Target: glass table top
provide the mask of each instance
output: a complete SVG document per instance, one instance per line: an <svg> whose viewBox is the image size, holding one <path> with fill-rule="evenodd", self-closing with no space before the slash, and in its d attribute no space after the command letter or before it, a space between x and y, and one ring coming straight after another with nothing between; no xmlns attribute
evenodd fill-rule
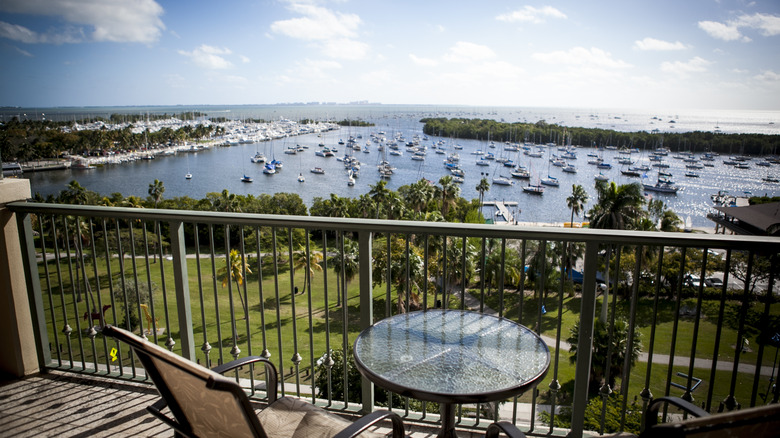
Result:
<svg viewBox="0 0 780 438"><path fill-rule="evenodd" d="M469 311L436 309L397 315L380 321L360 334L355 342L354 349L357 366L368 378L384 388L406 395L425 400L463 403L495 400L520 393L527 387L537 383L546 374L550 361L548 346L531 330L510 320Z"/></svg>

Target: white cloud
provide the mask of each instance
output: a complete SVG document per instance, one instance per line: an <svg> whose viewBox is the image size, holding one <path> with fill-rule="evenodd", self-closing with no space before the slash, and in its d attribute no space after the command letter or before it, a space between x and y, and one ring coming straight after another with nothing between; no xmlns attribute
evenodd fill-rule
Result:
<svg viewBox="0 0 780 438"><path fill-rule="evenodd" d="M322 49L324 54L333 58L348 60L354 60L363 59L367 54L369 50L369 45L357 40L346 38L338 38L325 41L322 45Z"/></svg>
<svg viewBox="0 0 780 438"><path fill-rule="evenodd" d="M437 25L436 28L439 32L444 32L446 30L444 26L442 25Z"/></svg>
<svg viewBox="0 0 780 438"><path fill-rule="evenodd" d="M723 23L711 21L700 21L698 24L699 28L703 30L712 37L726 41L742 40L744 43L752 40L748 37L741 34L740 29L754 29L764 36L773 36L780 35L780 16L760 13L756 13L751 15L743 14L732 20Z"/></svg>
<svg viewBox="0 0 780 438"><path fill-rule="evenodd" d="M773 71L767 71L763 71L759 74L754 77L754 79L764 82L775 83L780 84L780 74Z"/></svg>
<svg viewBox="0 0 780 438"><path fill-rule="evenodd" d="M239 57L241 61L241 62L245 63L249 63L251 61L250 58L244 55L240 55Z"/></svg>
<svg viewBox="0 0 780 438"><path fill-rule="evenodd" d="M589 66L599 68L622 69L632 67L632 65L620 60L613 59L611 54L601 49L595 48L588 49L581 47L575 47L567 51L557 51L546 53L536 53L532 55L532 58L542 62L561 65Z"/></svg>
<svg viewBox="0 0 780 438"><path fill-rule="evenodd" d="M749 39L741 34L736 26L724 24L719 22L709 21L700 21L697 26L709 35L714 38L726 41L731 41L738 40L749 41Z"/></svg>
<svg viewBox="0 0 780 438"><path fill-rule="evenodd" d="M165 26L160 18L165 10L154 0L79 0L61 1L39 0L4 0L0 5L0 11L19 14L55 16L60 17L67 23L65 27L48 31L44 34L34 32L21 26L11 30L5 25L0 36L28 43L52 43L56 44L81 42L86 40L99 41L152 43L158 40ZM18 39L23 37L27 40Z"/></svg>
<svg viewBox="0 0 780 438"><path fill-rule="evenodd" d="M706 71L708 66L713 63L697 56L686 62L677 61L673 62L663 62L661 65L661 70L665 72L675 74L679 76L684 77L691 73L698 73Z"/></svg>
<svg viewBox="0 0 780 438"><path fill-rule="evenodd" d="M24 50L17 47L13 47L15 50L24 56L29 57L35 57L29 52Z"/></svg>
<svg viewBox="0 0 780 438"><path fill-rule="evenodd" d="M357 39L358 35L358 30L362 22L359 16L355 14L344 14L311 4L293 3L288 9L303 16L284 20L275 21L271 24L270 28L273 33L284 35L293 38L312 42L327 56L339 59L355 60L365 58L369 51L369 45Z"/></svg>
<svg viewBox="0 0 780 438"><path fill-rule="evenodd" d="M436 66L440 63L437 60L428 58L422 58L417 56L413 54L408 55L412 61L413 62L418 65L427 66Z"/></svg>
<svg viewBox="0 0 780 438"><path fill-rule="evenodd" d="M686 45L679 41L671 42L648 37L641 40L635 41L634 46L635 49L646 51L665 51L684 50L688 48Z"/></svg>
<svg viewBox="0 0 780 438"><path fill-rule="evenodd" d="M203 68L210 69L224 69L232 67L233 64L222 56L231 54L230 50L226 48L221 48L210 46L204 44L190 52L179 50L178 53L189 58L197 65Z"/></svg>
<svg viewBox="0 0 780 438"><path fill-rule="evenodd" d="M178 74L170 74L163 76L167 86L171 88L187 88L186 79L182 75Z"/></svg>
<svg viewBox="0 0 780 438"><path fill-rule="evenodd" d="M735 68L731 70L733 73L740 74L745 74L749 73L749 71L744 69Z"/></svg>
<svg viewBox="0 0 780 438"><path fill-rule="evenodd" d="M743 15L737 18L734 22L735 25L739 27L745 27L759 30L759 33L764 36L773 36L780 35L780 16L758 13L751 15Z"/></svg>
<svg viewBox="0 0 780 438"><path fill-rule="evenodd" d="M496 17L496 20L508 22L528 22L536 24L544 23L546 18L567 19L566 15L557 9L550 6L545 6L541 8L537 8L527 5L520 9L506 14L502 14Z"/></svg>
<svg viewBox="0 0 780 438"><path fill-rule="evenodd" d="M352 38L357 36L357 29L361 23L359 15L336 13L328 9L312 5L300 4L293 4L289 9L305 16L286 20L277 21L271 24L271 31L282 34L292 38L307 40L327 40L335 38Z"/></svg>
<svg viewBox="0 0 780 438"><path fill-rule="evenodd" d="M0 21L0 37L9 39L25 43L36 43L41 42L41 36L35 32L23 26L11 24L6 22Z"/></svg>
<svg viewBox="0 0 780 438"><path fill-rule="evenodd" d="M450 62L464 63L485 60L495 57L495 52L487 46L462 41L457 43L443 56L443 60Z"/></svg>

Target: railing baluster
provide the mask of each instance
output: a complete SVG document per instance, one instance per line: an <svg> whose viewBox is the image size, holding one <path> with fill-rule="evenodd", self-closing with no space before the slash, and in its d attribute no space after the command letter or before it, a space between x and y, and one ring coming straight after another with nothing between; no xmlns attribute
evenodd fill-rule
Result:
<svg viewBox="0 0 780 438"><path fill-rule="evenodd" d="M260 304L261 328L263 350L260 355L268 360L272 355L268 349L265 314L265 301L263 289L263 277L262 270L263 266L262 259L262 255L260 243L260 228L255 226L255 233L257 248L257 253L258 293Z"/></svg>
<svg viewBox="0 0 780 438"><path fill-rule="evenodd" d="M149 261L149 254L148 231L146 227L146 223L145 220L142 224L142 230L144 253L144 260L146 273L147 287L150 295L149 298L148 311L150 312L151 320L148 329L151 332L154 343L157 344L158 342L157 325L154 321L156 316L153 295L153 286L151 276L151 267ZM138 317L140 321L145 314L143 315L139 313ZM156 260L158 255L155 252L154 256ZM163 263L162 258L159 263ZM162 244L159 241L158 244Z"/></svg>
<svg viewBox="0 0 780 438"><path fill-rule="evenodd" d="M167 301L167 294L164 257L163 245L159 243L158 247L159 257L161 261L159 264L160 270L162 292L164 307L164 312L166 323L167 339L165 345L172 352L175 344L172 335L169 313L169 307ZM189 343L182 349L188 353L185 357L194 359L193 352L194 349L191 336L189 336L182 330L180 324L180 336L183 336L181 340L185 340ZM161 229L159 222L156 222L156 233L158 242L162 242ZM182 258L186 253L184 250L183 230L180 235L181 249ZM191 327L191 313L186 315L188 325ZM189 299L188 286L186 282L186 293L187 299ZM173 232L171 235L172 240L177 239ZM174 287L176 288L177 277L174 280ZM172 225L169 230L176 230ZM179 262L174 260L174 265ZM175 289L174 294L179 292ZM174 246L174 241L171 245Z"/></svg>
<svg viewBox="0 0 780 438"><path fill-rule="evenodd" d="M754 260L754 252L749 250L743 293L739 324L737 335L737 340L735 348L735 354L729 394L719 407L718 411L722 412L724 407L730 411L741 408L741 404L736 400L735 393L737 382L738 372L745 332L745 322L750 304L750 282Z"/></svg>
<svg viewBox="0 0 780 438"><path fill-rule="evenodd" d="M773 301L773 296L771 292L774 281L774 276L777 266L777 258L776 254L772 254L770 261L770 268L767 289L764 295L765 297L765 307L761 319L761 327L768 327L770 319L769 318L771 305ZM758 392L758 387L761 375L761 371L763 360L763 356L766 342L759 342L759 349L756 360L755 371L753 379L753 386L751 396L751 407L756 406L756 400ZM766 336L765 341L768 341L769 336ZM764 398L764 402L766 402L766 395ZM772 333L765 333L765 335L768 335ZM767 388L767 393L770 391Z"/></svg>
<svg viewBox="0 0 780 438"><path fill-rule="evenodd" d="M460 305L461 310L465 310L465 300L467 277L467 266L466 262L467 246L467 237L463 235L462 239L461 256L461 279L460 283L461 289L461 297L460 295L461 307ZM426 291L427 294L427 288Z"/></svg>
<svg viewBox="0 0 780 438"><path fill-rule="evenodd" d="M55 308L53 297L54 293L51 284L51 274L48 266L49 262L46 247L46 235L44 228L45 216L38 214L38 222L41 247L41 256L44 272L49 304L49 311L52 323L54 339L54 346L56 353L58 367L62 367L62 361L61 352L59 346L59 338ZM29 244L28 237L32 235L32 230L26 230L23 222L29 214L23 214L19 213L17 216L17 224L19 231L26 233L20 237L21 241L25 246L22 249L30 265L25 267L26 283L32 285L30 292L34 292L36 287L40 288L40 282L32 280L37 277L37 272L31 271L31 267L34 265L29 257ZM51 348L49 348L49 357L47 362L46 356L39 355L39 359L42 362L41 369L50 366L51 357ZM45 333L48 339L45 320L38 320L35 325L41 333ZM45 341L44 346L50 342Z"/></svg>
<svg viewBox="0 0 780 438"><path fill-rule="evenodd" d="M219 358L218 359L219 364L224 363L224 355L222 341L221 320L219 306L219 298L217 280L218 272L216 266L216 254L214 236L214 227L211 223L208 228L209 234L209 241L210 259L212 271L212 288L213 286L216 325L217 337L217 342ZM263 333L265 333L264 326L263 328Z"/></svg>
<svg viewBox="0 0 780 438"><path fill-rule="evenodd" d="M685 271L687 251L687 247L682 247L680 250L680 257L679 272L677 278L677 293L674 310L674 319L670 349L669 360L667 366L667 377L665 385L664 395L669 396L675 357L677 340L677 335L679 323L679 319L681 304L681 300L683 292L683 284ZM663 417L666 418L666 407L663 412Z"/></svg>
<svg viewBox="0 0 780 438"><path fill-rule="evenodd" d="M196 351L194 345L188 273L184 232L184 226L183 222L170 222L169 225L171 241L171 246L175 293L179 326L179 332L181 347L181 355L186 358L194 362L196 361ZM161 254L160 261L161 266L164 265L164 259ZM158 238L159 245L162 249L162 240ZM167 318L167 304L166 306L166 320Z"/></svg>
<svg viewBox="0 0 780 438"><path fill-rule="evenodd" d="M582 297L582 304L579 322L579 334L577 344L577 360L575 369L574 388L572 402L572 412L570 437L579 437L583 436L586 406L588 402L588 389L590 378L596 305L596 275L598 259L598 243L593 241L586 242L583 274Z"/></svg>
<svg viewBox="0 0 780 438"><path fill-rule="evenodd" d="M279 285L278 253L277 230L276 226L271 228L272 258L274 281L274 289L276 316L277 328L277 344L279 355L279 366L281 390L281 394L285 394L285 384L284 359L282 333L281 305ZM346 375L345 377L345 387L346 385Z"/></svg>
<svg viewBox="0 0 780 438"><path fill-rule="evenodd" d="M713 358L718 358L724 318L726 302L726 298L728 287L728 278L731 262L731 250L726 251L726 258L724 264L724 273L723 284L721 290L719 306L719 313L716 321L717 323L714 345ZM714 384L710 384L708 390L705 408L709 413L712 409L712 402L715 386ZM716 382L716 374L718 361L713 359L710 373L710 377L709 381L713 383Z"/></svg>
<svg viewBox="0 0 780 438"><path fill-rule="evenodd" d="M231 325L232 347L229 353L233 358L234 360L237 359L241 351L238 345L237 337L238 338L236 319L236 314L232 285L234 278L233 268L234 270L233 261L231 256L230 237L230 226L226 224L224 233L225 239L225 280L223 280L223 288L226 284L228 291L228 296L230 320ZM280 372L283 372L283 364L280 364Z"/></svg>
<svg viewBox="0 0 780 438"><path fill-rule="evenodd" d="M323 357L327 372L327 407L332 406L333 391L332 382L332 368L334 364L332 356L332 350L330 344L330 305L328 293L328 259L327 230L322 229L323 272L323 294L325 321L325 338L326 350Z"/></svg>
<svg viewBox="0 0 780 438"><path fill-rule="evenodd" d="M312 292L312 275L311 259L310 236L310 230L306 229L305 232L305 251L307 263L305 275L307 286L305 291L307 296L308 316L308 324L310 363L309 368L309 374L311 385L311 391L312 403L316 404L315 379L314 339L313 309Z"/></svg>
<svg viewBox="0 0 780 438"><path fill-rule="evenodd" d="M358 233L358 253L362 255L359 259L359 267L360 297L359 301L360 313L360 327L362 331L373 325L373 289L372 266L372 247L373 233L366 231ZM373 411L374 399L374 385L366 378L361 376L361 386L362 392L361 396L363 413L369 413Z"/></svg>
<svg viewBox="0 0 780 438"><path fill-rule="evenodd" d="M295 376L296 392L297 397L300 397L300 384L299 365L302 359L298 349L297 313L296 304L296 293L298 288L295 284L295 264L293 248L293 232L292 228L288 228L288 262L290 275L291 315L293 338L293 349L294 353L290 360L293 363ZM281 324L279 329L281 330Z"/></svg>
<svg viewBox="0 0 780 438"><path fill-rule="evenodd" d="M204 354L204 360L206 368L212 368L210 357L211 346L208 341L208 333L205 312L205 303L203 289L202 274L201 259L198 224L194 222L193 227L194 245L196 261L196 266L198 289L203 339L201 350ZM254 386L251 390L254 391Z"/></svg>
<svg viewBox="0 0 780 438"><path fill-rule="evenodd" d="M501 242L501 261L499 269L498 287L499 293L499 303L498 316L503 318L504 314L504 309L505 305L504 300L504 287L506 264L505 265L506 247L506 239L502 237Z"/></svg>
<svg viewBox="0 0 780 438"><path fill-rule="evenodd" d="M483 237L481 240L481 248L479 260L480 293L479 306L479 312L484 314L485 285L486 273L486 261L487 257L486 250L486 244L487 238Z"/></svg>
<svg viewBox="0 0 780 438"><path fill-rule="evenodd" d="M86 368L83 345L82 334L78 304L81 300L79 283L78 278L74 278L74 271L70 246L70 234L68 228L67 216L63 216L63 227L65 235L65 246L71 292L73 302L74 318L76 325L76 331L79 349L79 356L81 360L81 368L82 370ZM78 276L78 267L75 272Z"/></svg>
<svg viewBox="0 0 780 438"><path fill-rule="evenodd" d="M633 273L633 283L629 313L628 330L629 330L623 366L623 372L621 378L621 393L623 397L620 425L620 430L625 430L627 406L629 395L630 372L633 361L633 347L635 340L636 332L635 334L637 305L639 298L640 268L643 264L644 246L640 245L635 248L635 265Z"/></svg>

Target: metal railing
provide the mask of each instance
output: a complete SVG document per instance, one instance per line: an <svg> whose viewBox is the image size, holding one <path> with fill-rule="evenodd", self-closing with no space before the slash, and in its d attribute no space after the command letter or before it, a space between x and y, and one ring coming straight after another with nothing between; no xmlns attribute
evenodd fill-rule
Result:
<svg viewBox="0 0 780 438"><path fill-rule="evenodd" d="M581 436L586 429L604 433L610 402L619 404L619 429L629 428L632 416L656 395L680 395L711 410L753 406L778 396L771 391L775 370L771 350L780 312L774 292L780 238L505 226L98 207L15 202L7 206L17 215L41 366L132 379L146 378L128 350L99 334L99 327L107 323L124 326L205 367L245 355L269 356L283 375L281 390L335 410L371 410L378 399L412 421L437 422L433 407L389 395L356 376L354 367L339 365L360 330L397 312L437 307L468 308L513 319L545 336L553 356L549 375L536 389L501 406L464 406L458 411L460 426L481 428L498 418L515 422L528 434ZM601 406L599 424L586 423L588 402ZM712 272L723 272L723 285L708 287L703 280ZM546 425L536 419L540 409L550 413ZM571 279L578 266L582 272L581 286ZM621 398L609 395L619 387ZM563 417L565 427L554 426Z"/></svg>

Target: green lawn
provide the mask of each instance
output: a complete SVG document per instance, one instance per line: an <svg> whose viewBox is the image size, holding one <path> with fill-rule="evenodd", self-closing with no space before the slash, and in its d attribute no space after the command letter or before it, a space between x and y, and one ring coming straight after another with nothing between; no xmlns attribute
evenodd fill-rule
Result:
<svg viewBox="0 0 780 438"><path fill-rule="evenodd" d="M314 364L327 349L350 348L359 331L359 277L349 283L346 308L342 308L336 300L336 275L331 269L327 273L327 301L325 297L326 284L323 272L315 272L310 293L303 290L303 273L298 271L292 281L304 294L293 295L289 271L280 273L274 282L273 275L263 274L262 293L256 272L249 275L247 281L248 318L243 318L243 310L233 282L233 303L231 308L228 290L218 278L215 282L210 259L200 259L201 275L198 279L197 260L187 259L192 322L196 355L200 363L205 363L205 353L200 350L205 338L212 347L209 357L212 362L232 360L233 338L231 309L236 316L236 346L241 350L240 357L260 354L267 347L272 360L283 373L287 382L310 384ZM87 362L97 357L100 363L106 363L112 343L105 349L100 335L95 336L95 350L90 339L84 332L87 323L81 317L87 310L84 299L75 306L71 278L77 267L62 259L59 273L55 261L48 262L49 278L40 264L44 306L50 342L67 345L66 337L61 331L64 325L63 302L73 333L70 338L76 367L80 366L80 344ZM126 283L134 287L136 280L146 285L151 278L154 313L161 327L171 327L175 353L181 351L172 263L168 261L153 263L144 259L123 260ZM523 299L521 323L534 329L539 323L542 333L553 338L557 335L559 317L561 339L566 340L572 327L579 319L580 297L564 297L562 305L557 294L551 292L545 301L546 314L539 315L539 299L529 292ZM544 396L556 372L565 399L571 397L575 369L567 349L561 349L556 360L555 345L551 345L554 365L538 387ZM674 303L660 299L654 354L669 354L674 317ZM695 357L711 359L717 326L706 314L700 321ZM679 321L675 351L676 356L689 357L692 345L694 320L683 316ZM653 300L643 299L638 304L638 326L646 352L649 346ZM736 332L730 323L723 325L718 359L728 361L733 358ZM653 364L650 390L657 396L665 393L667 377L665 365ZM111 303L107 265L98 258L99 292L103 304ZM646 364L640 362L632 369L629 395L633 397L644 388ZM505 316L517 320L520 312L520 295L515 292L504 292ZM373 291L374 319L385 318L386 288L378 285ZM736 390L737 399L743 403L749 403L753 376L740 374ZM713 400L722 400L728 393L729 372L718 372ZM754 351L741 355L741 362L755 364L758 350L758 330L752 330L750 340ZM124 306L116 303L106 314L107 323L120 324L124 319ZM693 395L702 399L709 389L709 370L696 370L695 375L705 379ZM110 265L114 287L120 286L119 259L112 259ZM498 308L500 295L494 291L484 299L487 306ZM96 297L98 290L91 261L85 267ZM771 366L774 359L774 347L764 352L763 363ZM450 307L460 307L458 292L450 296ZM296 352L302 357L296 373L293 357ZM225 263L223 255L214 261L218 271ZM168 338L167 332L155 341L164 346ZM762 378L758 389L764 390L769 378ZM618 306L627 314L626 302L621 298ZM773 315L780 312L776 303L770 308ZM532 393L521 396L521 401L530 401ZM69 359L66 348L61 357L67 363ZM122 357L124 365L130 363L126 352ZM435 302L433 295L428 295L429 306ZM395 291L391 291L394 313ZM687 367L672 370L687 372ZM671 394L682 393L673 387ZM142 324L147 328L147 321L141 317ZM471 291L479 299L479 291ZM56 323L52 324L52 310ZM53 358L58 358L53 347Z"/></svg>

